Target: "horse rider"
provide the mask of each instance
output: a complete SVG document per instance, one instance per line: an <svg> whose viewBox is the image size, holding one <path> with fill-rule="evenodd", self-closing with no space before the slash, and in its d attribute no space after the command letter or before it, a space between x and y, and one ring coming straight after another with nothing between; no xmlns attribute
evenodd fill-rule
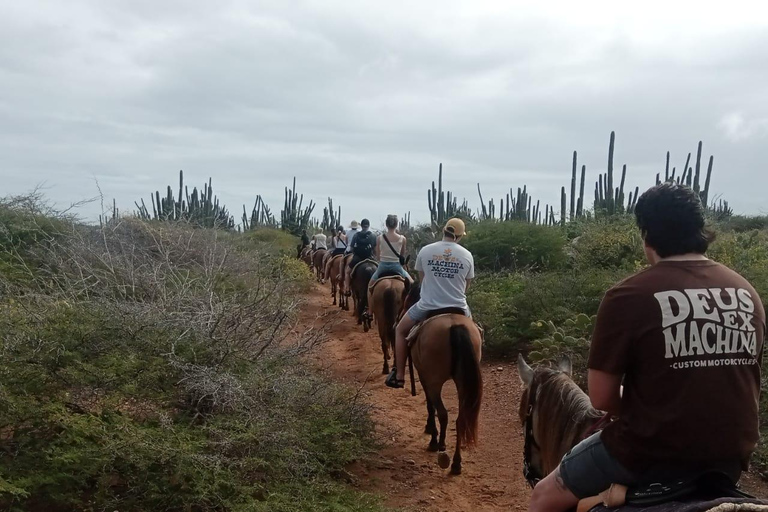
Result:
<svg viewBox="0 0 768 512"><path fill-rule="evenodd" d="M363 219L360 224L362 230L355 234L349 247L353 256L346 270L345 281L345 293L347 296L351 295L350 286L352 271L357 264L365 260L373 257L377 241L376 236L369 230L370 224L369 219Z"/></svg>
<svg viewBox="0 0 768 512"><path fill-rule="evenodd" d="M320 249L327 249L327 236L323 233L322 228L317 228L316 233L312 236L313 248L313 253Z"/></svg>
<svg viewBox="0 0 768 512"><path fill-rule="evenodd" d="M347 255L351 254L352 249L351 245L355 235L360 231L360 226L356 220L352 220L349 227L345 233L345 241L347 245L345 249L344 256L340 262L339 274L342 286L347 283L346 275L347 273L345 265L345 260L347 260ZM341 290L346 292L346 289Z"/></svg>
<svg viewBox="0 0 768 512"><path fill-rule="evenodd" d="M406 237L397 233L398 219L396 215L388 215L385 222L387 233L383 233L378 236L375 251L379 265L371 278L369 287L372 288L379 276L386 273L389 274L396 273L400 275L410 283L414 281L404 268L407 243Z"/></svg>
<svg viewBox="0 0 768 512"><path fill-rule="evenodd" d="M340 225L336 227L335 232L331 239L332 251L331 253L325 269L323 283L329 279L332 259L338 255L343 255L347 247L346 235L343 226Z"/></svg>
<svg viewBox="0 0 768 512"><path fill-rule="evenodd" d="M607 292L599 308L588 357L588 390L593 407L618 418L565 454L559 466L534 487L529 511L566 511L576 506L579 500L603 492L613 484L634 485L690 479L709 471L721 471L736 484L758 442L758 410L766 314L755 288L739 274L704 256L713 237L705 227L705 208L696 192L686 186L667 182L650 188L636 201L635 216L650 267L618 283Z"/></svg>
<svg viewBox="0 0 768 512"><path fill-rule="evenodd" d="M416 324L428 318L431 311L449 308L457 308L463 310L467 316L471 316L466 298L466 292L474 276L474 262L472 254L465 248L459 245L459 241L465 236L465 224L461 219L453 218L447 221L443 229L443 239L422 248L418 253L415 266L420 276L421 288L420 300L409 309L398 324L396 329L395 364L385 382L388 387L399 388L404 387L404 376L407 351L406 337Z"/></svg>
<svg viewBox="0 0 768 512"><path fill-rule="evenodd" d="M298 251L297 258L301 258L301 255L305 247L307 247L310 243L310 241L305 228L304 230L303 228L301 235L301 245L298 247Z"/></svg>

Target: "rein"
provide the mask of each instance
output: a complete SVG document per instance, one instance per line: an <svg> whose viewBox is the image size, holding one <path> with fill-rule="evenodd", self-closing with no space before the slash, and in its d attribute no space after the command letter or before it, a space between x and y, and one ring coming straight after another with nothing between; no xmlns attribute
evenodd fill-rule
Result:
<svg viewBox="0 0 768 512"><path fill-rule="evenodd" d="M543 478L538 469L534 468L532 464L532 449L541 450L534 437L533 428L533 416L536 400L536 396L538 389L538 382L533 378L529 392L528 406L525 423L524 450L524 456L523 473L526 480L532 489Z"/></svg>

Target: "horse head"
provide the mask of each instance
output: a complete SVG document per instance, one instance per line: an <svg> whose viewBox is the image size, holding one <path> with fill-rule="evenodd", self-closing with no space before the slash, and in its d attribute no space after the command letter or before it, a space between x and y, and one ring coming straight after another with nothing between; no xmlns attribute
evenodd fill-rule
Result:
<svg viewBox="0 0 768 512"><path fill-rule="evenodd" d="M568 356L563 356L554 367L540 366L534 369L528 365L522 355L518 355L518 372L524 387L519 408L519 418L525 430L524 462L526 478L532 483L542 478L556 468L565 453L583 438L584 433L603 415L592 407L589 398L571 378L572 364Z"/></svg>
<svg viewBox="0 0 768 512"><path fill-rule="evenodd" d="M405 296L403 300L403 304L400 312L398 316L398 320L403 317L406 312L415 304L420 300L420 283L416 282L406 286Z"/></svg>

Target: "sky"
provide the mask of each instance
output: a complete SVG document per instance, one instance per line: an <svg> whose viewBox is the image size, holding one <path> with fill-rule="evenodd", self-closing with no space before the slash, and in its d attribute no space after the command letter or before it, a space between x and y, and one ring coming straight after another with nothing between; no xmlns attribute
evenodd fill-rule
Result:
<svg viewBox="0 0 768 512"><path fill-rule="evenodd" d="M768 213L768 51L768 4L753 1L705 2L475 1L431 0L409 1L71 0L0 0L0 196L25 193L39 186L58 207L98 196L129 213L135 202L170 184L177 190L179 169L190 189L212 178L214 191L239 222L244 204L249 210L259 193L279 216L285 187L296 177L300 194L318 203L315 213L319 218L329 196L341 207L344 223L366 217L377 227L389 213L411 213L413 222L430 218L425 195L442 162L445 187L478 209L477 182L487 201L526 184L535 200L559 206L560 186L569 188L573 150L587 167L586 201L591 204L595 180L606 168L610 132L616 131L616 167L627 164L627 189L652 187L669 151L677 172L702 140L705 158L715 155L710 196L726 199L738 214ZM80 217L95 222L103 206L101 199L78 207Z"/></svg>

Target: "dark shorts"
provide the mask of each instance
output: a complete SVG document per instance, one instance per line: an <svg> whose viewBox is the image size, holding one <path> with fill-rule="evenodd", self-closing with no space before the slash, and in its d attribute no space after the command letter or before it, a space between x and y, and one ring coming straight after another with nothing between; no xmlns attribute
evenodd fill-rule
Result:
<svg viewBox="0 0 768 512"><path fill-rule="evenodd" d="M740 463L736 461L730 461L725 463L701 464L697 471L685 470L676 470L667 466L657 469L650 469L639 474L628 470L615 459L608 451L602 442L599 432L589 437L570 450L563 458L560 465L560 474L566 487L575 495L581 499L594 496L607 489L614 483L630 486L644 485L656 482L663 482L681 478L695 478L709 468L726 473L734 482L738 482L741 472Z"/></svg>
<svg viewBox="0 0 768 512"><path fill-rule="evenodd" d="M345 250L345 248L337 248L332 251L331 256L334 256L344 254Z"/></svg>

